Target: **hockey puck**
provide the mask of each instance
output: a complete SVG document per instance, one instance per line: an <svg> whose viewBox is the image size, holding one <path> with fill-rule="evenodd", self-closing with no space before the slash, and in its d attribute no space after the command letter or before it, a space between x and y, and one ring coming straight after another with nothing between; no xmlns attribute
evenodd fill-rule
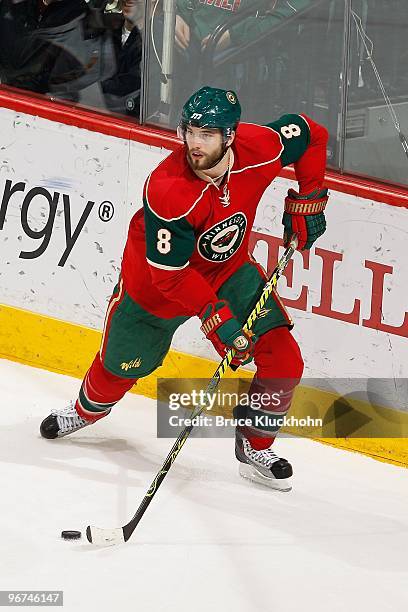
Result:
<svg viewBox="0 0 408 612"><path fill-rule="evenodd" d="M66 531L62 531L61 536L62 539L69 540L76 540L81 538L81 533L80 531L72 530L64 530Z"/></svg>

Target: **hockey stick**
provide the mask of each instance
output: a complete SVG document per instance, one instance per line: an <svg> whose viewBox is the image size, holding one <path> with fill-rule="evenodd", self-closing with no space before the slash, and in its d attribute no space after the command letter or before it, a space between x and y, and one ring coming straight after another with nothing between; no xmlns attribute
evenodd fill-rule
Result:
<svg viewBox="0 0 408 612"><path fill-rule="evenodd" d="M120 544L126 542L131 536L143 516L151 501L171 467L193 428L193 424L184 428L174 443L162 466L154 479L135 514L127 524L120 528L106 529L93 526L87 526L86 535L89 542L98 546L107 546ZM258 300L243 326L244 331L248 331L252 328L257 317L271 293L276 286L279 278L286 267L297 246L297 238L293 236L289 245L279 261L270 278L266 283ZM205 392L206 398L214 394L221 379L225 374L235 354L235 349L230 349L217 368ZM209 403L207 398L202 404L196 407L191 416L191 421L200 415Z"/></svg>

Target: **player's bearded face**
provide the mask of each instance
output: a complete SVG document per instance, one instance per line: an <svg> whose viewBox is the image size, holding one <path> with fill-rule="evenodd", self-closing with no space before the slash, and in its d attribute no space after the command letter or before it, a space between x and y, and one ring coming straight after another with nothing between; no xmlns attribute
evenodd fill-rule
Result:
<svg viewBox="0 0 408 612"><path fill-rule="evenodd" d="M224 151L222 135L220 129L209 129L193 127L188 126L185 135L187 151L187 157L192 169L204 171L214 166L220 159L223 155Z"/></svg>

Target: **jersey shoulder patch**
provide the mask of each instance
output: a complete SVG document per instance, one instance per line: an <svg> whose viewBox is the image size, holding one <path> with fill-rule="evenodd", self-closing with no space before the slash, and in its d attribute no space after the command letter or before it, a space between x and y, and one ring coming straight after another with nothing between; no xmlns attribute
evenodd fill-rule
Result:
<svg viewBox="0 0 408 612"><path fill-rule="evenodd" d="M210 185L196 178L190 169L186 160L184 147L182 146L167 157L150 175L146 181L144 188L144 200L148 207L157 217L166 221L171 221L184 218L194 208Z"/></svg>
<svg viewBox="0 0 408 612"><path fill-rule="evenodd" d="M308 147L310 140L310 129L306 120L302 115L294 114L285 114L275 121L266 125L278 134L282 143L283 149L281 156L281 160L282 166L286 166L297 161Z"/></svg>

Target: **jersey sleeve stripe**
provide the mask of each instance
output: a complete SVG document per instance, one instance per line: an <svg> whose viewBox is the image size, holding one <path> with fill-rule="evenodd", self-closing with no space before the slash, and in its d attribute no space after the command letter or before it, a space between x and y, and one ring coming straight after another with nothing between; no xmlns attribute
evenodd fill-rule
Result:
<svg viewBox="0 0 408 612"><path fill-rule="evenodd" d="M299 114L299 115L305 122L309 130L309 133L311 133L310 125L309 124L306 117L302 114Z"/></svg>
<svg viewBox="0 0 408 612"><path fill-rule="evenodd" d="M187 263L182 266L178 267L159 264L147 258L146 257L147 262L152 266L159 269L168 270L181 270L185 268L189 265L190 261L186 262Z"/></svg>
<svg viewBox="0 0 408 612"><path fill-rule="evenodd" d="M100 347L100 352L101 360L103 361L105 355L106 347L106 340L108 337L108 331L110 327L113 312L124 297L124 293L123 278L120 278L118 294L113 298L111 298L108 309L105 316L104 326L102 339Z"/></svg>

